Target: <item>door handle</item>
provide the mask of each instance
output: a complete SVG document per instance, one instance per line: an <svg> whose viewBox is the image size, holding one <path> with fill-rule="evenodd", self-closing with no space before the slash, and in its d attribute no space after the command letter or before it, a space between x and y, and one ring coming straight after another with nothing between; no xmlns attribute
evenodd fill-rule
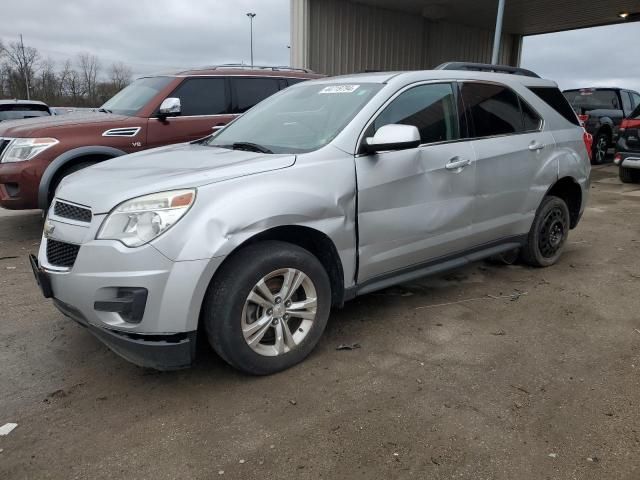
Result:
<svg viewBox="0 0 640 480"><path fill-rule="evenodd" d="M471 160L467 159L459 159L455 157L449 161L444 167L448 170L460 170L470 165L471 164Z"/></svg>
<svg viewBox="0 0 640 480"><path fill-rule="evenodd" d="M541 150L546 147L545 146L544 144L537 142L533 141L528 147L530 151L537 151Z"/></svg>

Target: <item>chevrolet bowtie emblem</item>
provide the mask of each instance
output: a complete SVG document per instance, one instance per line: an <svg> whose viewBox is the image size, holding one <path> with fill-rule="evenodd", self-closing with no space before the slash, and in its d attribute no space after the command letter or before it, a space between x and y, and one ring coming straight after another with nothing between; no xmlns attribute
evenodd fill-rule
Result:
<svg viewBox="0 0 640 480"><path fill-rule="evenodd" d="M54 226L51 222L47 221L44 226L44 236L48 238L55 230L55 224Z"/></svg>

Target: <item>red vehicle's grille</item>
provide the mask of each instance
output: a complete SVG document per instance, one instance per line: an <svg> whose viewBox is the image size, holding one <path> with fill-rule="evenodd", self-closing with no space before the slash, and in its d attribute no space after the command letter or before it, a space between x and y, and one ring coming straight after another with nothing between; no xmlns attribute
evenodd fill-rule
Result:
<svg viewBox="0 0 640 480"><path fill-rule="evenodd" d="M80 248L80 246L50 239L48 239L46 249L48 262L54 266L71 268L74 264Z"/></svg>

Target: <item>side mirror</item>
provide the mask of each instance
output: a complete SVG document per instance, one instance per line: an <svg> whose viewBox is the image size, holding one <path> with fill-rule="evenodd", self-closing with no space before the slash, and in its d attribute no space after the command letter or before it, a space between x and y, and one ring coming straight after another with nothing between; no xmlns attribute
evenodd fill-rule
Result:
<svg viewBox="0 0 640 480"><path fill-rule="evenodd" d="M161 104L159 110L159 117L165 118L171 116L179 116L181 113L181 103L180 98L171 97L164 99Z"/></svg>
<svg viewBox="0 0 640 480"><path fill-rule="evenodd" d="M376 153L382 151L393 151L417 148L421 143L419 130L414 126L410 125L390 124L379 128L373 137L366 138L364 142L364 148L367 153Z"/></svg>

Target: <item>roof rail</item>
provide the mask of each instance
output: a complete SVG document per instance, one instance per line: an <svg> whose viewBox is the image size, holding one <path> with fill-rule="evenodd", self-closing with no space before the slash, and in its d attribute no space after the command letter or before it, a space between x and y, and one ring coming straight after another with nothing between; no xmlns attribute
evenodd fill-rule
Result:
<svg viewBox="0 0 640 480"><path fill-rule="evenodd" d="M296 68L285 66L270 66L254 65L254 66L243 64L238 64L231 63L227 64L224 64L200 67L196 70L205 70L228 69L260 70L283 71L295 71L305 73L316 73L311 70L302 68Z"/></svg>
<svg viewBox="0 0 640 480"><path fill-rule="evenodd" d="M530 70L522 68L504 65L497 65L480 63L464 62L448 62L442 64L435 68L437 70L451 70L474 71L479 71L511 74L531 77L540 78L537 74Z"/></svg>

